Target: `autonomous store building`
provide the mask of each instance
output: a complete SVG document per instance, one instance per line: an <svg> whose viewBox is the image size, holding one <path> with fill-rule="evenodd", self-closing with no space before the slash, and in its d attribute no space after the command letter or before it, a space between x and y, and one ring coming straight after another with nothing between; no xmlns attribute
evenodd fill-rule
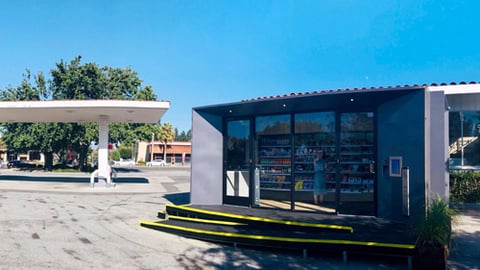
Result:
<svg viewBox="0 0 480 270"><path fill-rule="evenodd" d="M428 200L438 195L448 200L449 192L449 160L450 156L449 115L454 112L480 111L480 83L460 83L347 89L318 91L249 99L238 102L192 108L192 133L191 204L196 205L231 205L300 211L330 212L340 214L374 216L392 219L403 219L422 213ZM320 150L325 154L325 174L326 192L318 205L313 202L313 182L314 178L313 159Z"/></svg>

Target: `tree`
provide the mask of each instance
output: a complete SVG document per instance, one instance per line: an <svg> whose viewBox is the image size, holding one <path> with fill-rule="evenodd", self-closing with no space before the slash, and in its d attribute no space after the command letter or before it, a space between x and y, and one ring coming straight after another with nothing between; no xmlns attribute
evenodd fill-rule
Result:
<svg viewBox="0 0 480 270"><path fill-rule="evenodd" d="M23 133L34 140L29 144L24 144L24 151L33 150L37 150L44 153L45 160L45 164L44 169L48 171L52 171L53 159L54 153L57 153L63 150L71 134L70 125L62 123L34 123L29 126L27 133Z"/></svg>
<svg viewBox="0 0 480 270"><path fill-rule="evenodd" d="M70 62L70 64L65 63L63 60L56 64L56 69L51 70L52 79L50 83L50 88L52 92L52 97L54 100L73 99L102 99L107 98L107 94L105 85L106 83L106 79L96 64L92 63L88 63L80 67L81 56L78 56Z"/></svg>
<svg viewBox="0 0 480 270"><path fill-rule="evenodd" d="M158 139L163 143L163 154L164 158L163 158L166 162L167 144L167 143L173 141L173 140L175 136L175 132L171 124L169 123L165 123L162 125L157 126L159 127L158 133L156 134Z"/></svg>
<svg viewBox="0 0 480 270"><path fill-rule="evenodd" d="M43 100L47 98L49 94L46 87L46 82L43 73L39 72L37 75L32 77L30 70L26 69L26 73L22 74L23 78L19 86L15 88L11 87L7 87L7 89L1 91L0 96L1 100L9 101L32 100Z"/></svg>
<svg viewBox="0 0 480 270"><path fill-rule="evenodd" d="M186 142L191 140L191 133L190 129L187 133L185 131L179 132L177 128L175 128L175 139L173 140L177 141Z"/></svg>
<svg viewBox="0 0 480 270"><path fill-rule="evenodd" d="M53 99L117 99L140 100L155 100L156 96L151 86L142 87L137 73L128 67L124 69L108 67L99 67L94 63L88 63L80 66L81 56L78 56L69 63L65 63L63 60L56 64L56 69L51 70L52 78L50 86ZM91 141L98 141L98 133L92 132L98 130L98 124L80 124L74 123L73 130L72 146L75 151L80 154L80 170L86 161L86 155ZM136 136L141 135L141 139L145 139L144 124L111 123L110 128L110 142L121 145L130 146L134 144L139 137Z"/></svg>
<svg viewBox="0 0 480 270"><path fill-rule="evenodd" d="M9 150L13 150L19 152L26 152L30 150L36 150L44 153L45 157L45 170L51 170L53 163L53 154L59 152L64 146L70 134L70 130L68 125L59 123L9 123L3 125L4 129L3 140ZM46 98L49 93L46 87L46 83L42 72L33 77L28 69L23 76L23 80L17 88L10 87L0 92L0 96L2 100L7 100L11 101L20 100L41 100Z"/></svg>
<svg viewBox="0 0 480 270"><path fill-rule="evenodd" d="M95 63L81 64L81 56L77 56L69 62L61 61L55 64L55 68L51 70L51 80L47 83L42 73L32 77L28 69L19 87L10 87L0 92L0 100L45 100L50 98L54 100L73 99L116 99L139 100L156 100L156 94L151 86L142 87L138 74L129 67L125 68L100 67ZM39 150L48 155L55 152L60 153L67 145L71 145L73 150L79 154L79 169L82 170L86 163L90 145L92 141L98 141L98 123L31 124L20 123L5 124L5 142L10 149L18 151ZM112 123L110 127L110 142L125 146L131 146L139 140L149 140L152 133L157 131L158 127L153 124L140 124ZM50 162L50 158L46 157L46 162ZM44 166L51 169L51 164Z"/></svg>

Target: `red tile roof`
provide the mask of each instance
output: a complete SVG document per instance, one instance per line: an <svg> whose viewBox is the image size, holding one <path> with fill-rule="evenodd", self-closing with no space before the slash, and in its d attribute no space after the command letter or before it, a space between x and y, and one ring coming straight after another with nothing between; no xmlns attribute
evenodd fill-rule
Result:
<svg viewBox="0 0 480 270"><path fill-rule="evenodd" d="M389 86L383 87L385 86L374 87L350 88L340 89L332 90L334 89L326 90L316 90L309 92L302 92L286 94L281 95L260 97L249 99L245 99L241 101L243 102L256 101L270 99L290 97L305 96L319 94L346 92L362 91L371 90L389 90L396 89L396 90L400 89L419 88L423 88L431 86L438 86L459 85L476 84L480 84L480 82L472 81L468 82L462 81L461 82L439 83L441 84L436 83L426 84L418 85L420 84L409 85L405 85Z"/></svg>

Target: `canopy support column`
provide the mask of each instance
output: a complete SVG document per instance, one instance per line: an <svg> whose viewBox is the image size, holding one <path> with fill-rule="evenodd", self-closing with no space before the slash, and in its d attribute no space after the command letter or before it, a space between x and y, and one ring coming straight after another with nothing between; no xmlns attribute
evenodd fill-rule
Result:
<svg viewBox="0 0 480 270"><path fill-rule="evenodd" d="M98 153L98 170L94 171L91 176L92 181L96 174L98 179L106 179L106 187L113 187L116 185L112 183L111 174L111 168L108 162L108 148L109 126L108 116L102 116L98 122L99 126L99 130Z"/></svg>

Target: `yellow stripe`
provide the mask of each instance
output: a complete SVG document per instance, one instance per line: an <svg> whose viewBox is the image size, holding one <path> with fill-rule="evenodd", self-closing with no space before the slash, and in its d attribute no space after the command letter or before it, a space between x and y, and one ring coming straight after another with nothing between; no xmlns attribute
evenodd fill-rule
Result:
<svg viewBox="0 0 480 270"><path fill-rule="evenodd" d="M318 244L327 244L350 245L365 246L380 247L384 247L406 249L413 250L416 245L406 244L385 243L345 240L316 239L281 237L268 236L260 235L251 235L234 233L218 232L198 229L176 226L175 225L163 224L152 222L141 221L140 225L144 224L159 227L169 228L177 230L209 235L228 237L234 237L247 239L262 240L280 241L301 243Z"/></svg>
<svg viewBox="0 0 480 270"><path fill-rule="evenodd" d="M290 221L276 220L267 218L263 218L250 216L245 216L236 214L232 214L219 212L206 210L184 206L169 204L167 204L167 207L176 208L189 211L207 214L214 214L220 216L250 220L281 224L290 225L309 227L322 228L342 230L346 230L352 233L354 229L350 226L333 225L323 224L317 224L302 222Z"/></svg>
<svg viewBox="0 0 480 270"><path fill-rule="evenodd" d="M192 222L196 222L212 224L227 225L231 225L235 226L236 225L247 225L243 223L234 222L222 221L216 220L202 219L196 218L192 218L177 216L169 216L168 219L174 219L188 221Z"/></svg>

